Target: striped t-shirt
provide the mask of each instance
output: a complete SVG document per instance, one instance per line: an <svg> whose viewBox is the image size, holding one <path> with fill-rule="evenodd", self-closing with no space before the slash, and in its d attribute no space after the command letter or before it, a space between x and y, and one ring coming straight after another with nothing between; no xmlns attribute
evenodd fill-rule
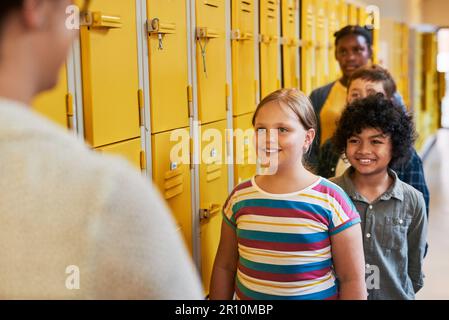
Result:
<svg viewBox="0 0 449 320"><path fill-rule="evenodd" d="M239 259L235 287L237 299L334 299L338 297L338 290L332 260L330 236L338 233L355 224L360 223L360 218L352 202L341 188L324 178L320 178L310 186L300 191L287 194L272 194L264 191L257 186L254 177L250 180L242 183L235 188L226 201L223 211L224 220L235 229L238 240Z"/></svg>

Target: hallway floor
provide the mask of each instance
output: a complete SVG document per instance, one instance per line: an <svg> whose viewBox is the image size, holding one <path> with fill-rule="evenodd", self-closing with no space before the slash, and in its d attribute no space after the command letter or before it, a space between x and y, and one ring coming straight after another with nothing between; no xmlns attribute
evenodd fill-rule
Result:
<svg viewBox="0 0 449 320"><path fill-rule="evenodd" d="M434 145L424 163L424 168L426 176L426 180L430 190L430 210L428 235L429 251L424 263L425 280L423 289L417 295L417 299L449 299L449 129L443 129L439 131L436 144Z"/></svg>

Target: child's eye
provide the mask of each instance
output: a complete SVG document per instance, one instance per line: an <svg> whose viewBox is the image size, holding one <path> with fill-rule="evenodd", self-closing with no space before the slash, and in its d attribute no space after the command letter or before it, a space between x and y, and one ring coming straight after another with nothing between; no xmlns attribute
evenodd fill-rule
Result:
<svg viewBox="0 0 449 320"><path fill-rule="evenodd" d="M353 139L348 139L348 143L353 144L354 144L358 143L358 139L352 138Z"/></svg>
<svg viewBox="0 0 449 320"><path fill-rule="evenodd" d="M265 133L266 131L266 129L264 128L256 128L256 132L259 133Z"/></svg>
<svg viewBox="0 0 449 320"><path fill-rule="evenodd" d="M375 144L383 144L383 141L379 140L373 140L372 143Z"/></svg>
<svg viewBox="0 0 449 320"><path fill-rule="evenodd" d="M279 132L283 133L288 132L288 129L286 128L279 128L279 130L278 128Z"/></svg>

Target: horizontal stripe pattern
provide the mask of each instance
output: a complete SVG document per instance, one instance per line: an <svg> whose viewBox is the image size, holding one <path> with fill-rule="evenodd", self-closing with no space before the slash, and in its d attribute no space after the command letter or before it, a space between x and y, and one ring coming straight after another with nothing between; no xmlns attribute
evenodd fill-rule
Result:
<svg viewBox="0 0 449 320"><path fill-rule="evenodd" d="M271 194L261 191L253 178L237 186L228 198L223 209L223 217L228 224L235 228L238 241L239 259L236 280L236 298L241 299L334 299L338 296L336 281L333 269L330 236L341 231L360 221L357 211L343 190L329 181L323 178L304 190L286 195Z"/></svg>

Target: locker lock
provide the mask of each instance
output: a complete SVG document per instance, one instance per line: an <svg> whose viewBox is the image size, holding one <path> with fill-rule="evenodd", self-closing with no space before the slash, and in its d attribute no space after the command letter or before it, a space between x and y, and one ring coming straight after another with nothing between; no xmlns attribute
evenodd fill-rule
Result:
<svg viewBox="0 0 449 320"><path fill-rule="evenodd" d="M167 34L174 34L176 31L176 24L174 23L169 23L161 22L159 18L154 18L147 21L147 30L150 36L153 35L157 35L158 39L158 48L159 50L163 50L163 37Z"/></svg>
<svg viewBox="0 0 449 320"><path fill-rule="evenodd" d="M209 219L214 215L220 211L221 207L221 205L217 204L211 204L206 208L201 208L199 211L200 221L208 220Z"/></svg>
<svg viewBox="0 0 449 320"><path fill-rule="evenodd" d="M206 54L206 47L210 39L219 38L220 36L219 32L213 29L206 27L198 27L196 30L196 36L199 46L202 58L203 66L203 71L205 75L206 79L207 77Z"/></svg>
<svg viewBox="0 0 449 320"><path fill-rule="evenodd" d="M122 20L120 16L116 16L104 14L100 12L86 12L88 11L80 13L80 24L86 26L93 28L108 28L106 29L121 28L122 26Z"/></svg>
<svg viewBox="0 0 449 320"><path fill-rule="evenodd" d="M241 41L250 40L253 38L253 34L252 33L242 32L238 29L236 29L231 31L231 40Z"/></svg>

